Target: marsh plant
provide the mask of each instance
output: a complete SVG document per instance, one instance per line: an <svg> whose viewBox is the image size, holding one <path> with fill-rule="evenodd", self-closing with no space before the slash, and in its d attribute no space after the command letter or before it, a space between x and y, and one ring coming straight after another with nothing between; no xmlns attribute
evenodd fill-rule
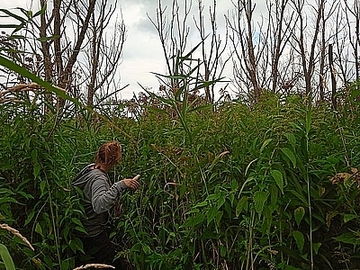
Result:
<svg viewBox="0 0 360 270"><path fill-rule="evenodd" d="M30 242L30 246L17 236L9 236L8 231L0 230L0 268L15 269L71 269L75 267L75 256L84 256L82 244L75 232L84 230L80 221L83 214L79 201L82 197L70 184L80 168L92 160L98 145L114 138L123 144L124 155L120 166L110 174L113 179L141 174L141 188L130 196L125 195L121 198L122 216L112 220L112 240L120 246L118 256L132 269L352 269L360 266L359 195L359 118L358 81L339 93L336 112L327 102L315 103L311 98L296 94L281 95L262 89L256 103L228 99L209 104L202 91L221 80L203 81L199 75L200 62L193 59L191 53L184 55L175 55L176 72L170 76L157 75L163 83L160 93L146 91L131 102L104 102L103 106L86 107L60 89L42 80L23 67L0 55L2 66L37 84L37 89L43 89L31 96L27 90L12 93L16 99L2 101L0 107L0 222L18 230ZM43 95L59 97L70 105L60 108L49 103Z"/></svg>
<svg viewBox="0 0 360 270"><path fill-rule="evenodd" d="M280 96L264 90L258 103L252 106L238 101L223 101L213 107L203 102L199 93L192 102L188 99L192 84L190 75L182 77L184 88L175 93L172 88L165 88L168 94L143 94L143 106L135 117L123 117L123 104L109 115L106 106L97 113L74 105L72 113L63 116L60 122L50 113L43 118L42 102L1 103L0 170L1 183L0 216L1 222L18 229L34 249L24 244L17 236L11 237L0 232L3 261L0 267L11 269L5 261L7 249L17 269L70 269L74 267L74 257L82 254L84 248L74 232L83 230L80 220L82 211L70 183L78 170L92 158L97 146L110 138L119 140L125 146L122 164L111 173L112 178L140 174L142 187L134 194L122 198L122 215L112 221L113 232L112 238L121 248L118 255L133 269L352 269L359 265L359 188L358 175L359 159L358 102L355 97L343 100L344 107L334 112L328 104L311 105L298 95Z"/></svg>

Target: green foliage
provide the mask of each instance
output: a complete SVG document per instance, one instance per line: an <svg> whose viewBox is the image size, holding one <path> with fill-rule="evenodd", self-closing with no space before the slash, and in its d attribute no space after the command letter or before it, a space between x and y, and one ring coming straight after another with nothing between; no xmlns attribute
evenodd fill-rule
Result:
<svg viewBox="0 0 360 270"><path fill-rule="evenodd" d="M4 265L7 270L15 270L14 262L13 261L11 255L10 255L8 250L6 246L2 244L0 244L0 254L2 261Z"/></svg>
<svg viewBox="0 0 360 270"><path fill-rule="evenodd" d="M225 103L216 109L206 109L186 115L187 131L181 122L171 121L172 115L147 108L137 121L125 118L114 118L109 122L97 117L88 117L89 113L80 111L77 118L64 118L53 131L55 120L50 114L45 118L41 117L40 109L23 104L21 110L16 106L2 106L0 164L2 180L0 210L1 220L22 229L21 231L33 244L35 252L10 239L4 241L19 268L34 269L58 268L69 269L74 266L74 258L82 253L82 245L76 237L76 231L82 231L81 218L82 213L77 197L71 190L71 181L81 167L91 161L97 146L107 139L119 139L124 145L123 163L112 174L112 178L132 176L140 172L142 188L133 194L125 194L122 198L123 216L113 221L114 231L112 238L122 249L118 256L139 269L221 269L225 265L231 269L262 268L273 267L279 269L308 269L311 260L310 253L312 248L316 269L331 267L350 267L357 263L359 233L356 229L359 192L354 181L332 185L329 177L349 169L344 160L345 152L342 141L346 140L348 149L358 149L356 129L350 121L341 127L344 133L339 134L334 114L325 107L313 107L310 115L302 103L288 101L281 103L277 96L270 101L251 109L239 103ZM358 167L358 155L352 154L351 166ZM346 264L339 256L340 252L348 257ZM311 229L313 237L310 243L309 234ZM191 144L188 136L186 132L191 132Z"/></svg>
<svg viewBox="0 0 360 270"><path fill-rule="evenodd" d="M167 78L177 82L178 90L164 96L150 93L140 113L134 118L123 117L123 107L119 106L118 111L105 107L99 108L100 114L75 106L59 120L54 107L47 115L43 115L43 103L39 100L17 104L0 104L0 221L18 227L35 248L34 252L14 238L1 234L1 254L5 264L11 265L10 253L18 269L70 269L74 267L76 257L83 255L83 247L76 234L84 229L80 221L83 214L78 196L71 186L71 181L82 167L91 161L98 146L104 141L118 139L123 145L124 156L121 165L110 174L113 179L141 174L141 187L137 192L124 194L122 198L123 216L112 220L113 229L112 238L122 249L118 256L136 269L351 269L360 263L359 252L359 178L356 170L359 166L359 131L356 119L359 107L355 98L358 82L353 85L354 96L343 104L351 107L351 111L341 107L337 114L324 105L309 106L298 96L281 97L264 91L259 103L252 107L238 102L224 102L215 106L207 106L197 94L194 100L189 99L192 89L198 90L214 82L202 82L198 80L196 67ZM33 80L33 76L16 65L2 61L8 67ZM184 67L191 56L178 58L178 64ZM53 89L53 93L70 101L69 97ZM50 85L39 81L46 88Z"/></svg>

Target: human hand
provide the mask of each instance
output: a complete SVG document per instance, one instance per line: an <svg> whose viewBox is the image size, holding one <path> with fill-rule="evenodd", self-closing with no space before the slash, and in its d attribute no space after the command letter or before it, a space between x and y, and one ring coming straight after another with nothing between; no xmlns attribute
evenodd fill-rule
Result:
<svg viewBox="0 0 360 270"><path fill-rule="evenodd" d="M122 182L129 188L133 190L135 190L139 188L140 184L137 180L140 178L140 175L135 176L134 178L130 179L123 179Z"/></svg>

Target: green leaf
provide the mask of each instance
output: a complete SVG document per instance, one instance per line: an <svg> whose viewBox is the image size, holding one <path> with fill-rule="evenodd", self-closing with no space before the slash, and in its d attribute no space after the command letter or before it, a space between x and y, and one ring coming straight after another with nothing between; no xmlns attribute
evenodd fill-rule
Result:
<svg viewBox="0 0 360 270"><path fill-rule="evenodd" d="M359 95L360 97L360 90L352 90L350 94L350 97L352 100L358 97Z"/></svg>
<svg viewBox="0 0 360 270"><path fill-rule="evenodd" d="M197 208L191 208L187 213L186 211L186 215L188 215L194 213L198 213L201 211Z"/></svg>
<svg viewBox="0 0 360 270"><path fill-rule="evenodd" d="M70 259L67 259L62 261L60 266L60 270L66 270L70 269Z"/></svg>
<svg viewBox="0 0 360 270"><path fill-rule="evenodd" d="M51 35L53 36L43 37L37 38L38 41L42 42L51 41L59 38L61 36L57 35Z"/></svg>
<svg viewBox="0 0 360 270"><path fill-rule="evenodd" d="M271 209L267 206L265 206L263 212L263 219L262 226L260 230L263 233L270 233L271 226L273 225L273 217Z"/></svg>
<svg viewBox="0 0 360 270"><path fill-rule="evenodd" d="M40 186L41 196L40 197L44 196L45 195L46 181L42 181L40 182Z"/></svg>
<svg viewBox="0 0 360 270"><path fill-rule="evenodd" d="M209 109L213 107L213 104L208 104L210 105L206 105L198 106L187 111L190 113L191 112L200 111L205 109Z"/></svg>
<svg viewBox="0 0 360 270"><path fill-rule="evenodd" d="M270 173L274 179L282 194L283 194L283 192L284 184L283 177L282 173L278 170L271 170Z"/></svg>
<svg viewBox="0 0 360 270"><path fill-rule="evenodd" d="M265 148L272 140L273 139L268 139L264 141L260 149L260 153L262 153Z"/></svg>
<svg viewBox="0 0 360 270"><path fill-rule="evenodd" d="M221 221L223 215L223 211L218 211L216 214L215 222L218 227L220 225L220 221Z"/></svg>
<svg viewBox="0 0 360 270"><path fill-rule="evenodd" d="M25 226L30 223L33 218L35 213L34 209L32 209L25 222L24 225Z"/></svg>
<svg viewBox="0 0 360 270"><path fill-rule="evenodd" d="M154 72L150 72L153 74L157 76L166 78L171 79L178 80L182 80L186 79L186 75L181 74L175 75L166 75Z"/></svg>
<svg viewBox="0 0 360 270"><path fill-rule="evenodd" d="M205 200L205 201L200 202L195 205L194 208L196 208L203 207L208 205L208 201Z"/></svg>
<svg viewBox="0 0 360 270"><path fill-rule="evenodd" d="M233 180L231 184L232 190L233 191L237 191L239 186L238 182L235 180Z"/></svg>
<svg viewBox="0 0 360 270"><path fill-rule="evenodd" d="M207 223L208 227L209 225L214 219L218 211L218 208L214 206L212 206L207 212Z"/></svg>
<svg viewBox="0 0 360 270"><path fill-rule="evenodd" d="M26 13L26 15L30 20L33 16L33 12L30 10L29 9Z"/></svg>
<svg viewBox="0 0 360 270"><path fill-rule="evenodd" d="M62 234L65 239L68 239L69 234L70 230L70 227L69 226L65 227L62 231Z"/></svg>
<svg viewBox="0 0 360 270"><path fill-rule="evenodd" d="M224 194L222 193L218 193L221 195L218 200L217 204L217 208L220 209L223 204L225 203L226 199Z"/></svg>
<svg viewBox="0 0 360 270"><path fill-rule="evenodd" d="M85 254L84 251L83 245L82 241L78 238L75 238L69 241L69 245L73 252L75 253L79 250L80 251L84 254Z"/></svg>
<svg viewBox="0 0 360 270"><path fill-rule="evenodd" d="M290 160L291 161L294 168L296 167L296 158L294 152L288 148L281 148L281 150Z"/></svg>
<svg viewBox="0 0 360 270"><path fill-rule="evenodd" d="M296 196L303 204L306 207L308 207L308 202L306 197L302 192L301 194L294 190L290 190L289 192Z"/></svg>
<svg viewBox="0 0 360 270"><path fill-rule="evenodd" d="M34 165L33 170L34 179L36 179L38 177L41 170L41 168L40 163L39 165L38 163Z"/></svg>
<svg viewBox="0 0 360 270"><path fill-rule="evenodd" d="M0 198L0 205L6 203L19 203L17 200L11 197L3 197L5 198Z"/></svg>
<svg viewBox="0 0 360 270"><path fill-rule="evenodd" d="M313 247L315 254L318 254L319 248L321 247L322 243L313 243Z"/></svg>
<svg viewBox="0 0 360 270"><path fill-rule="evenodd" d="M150 246L146 244L142 244L142 248L145 254L148 255L152 253L151 247Z"/></svg>
<svg viewBox="0 0 360 270"><path fill-rule="evenodd" d="M360 237L357 236L352 233L348 232L334 238L336 241L349 244L353 244L355 245L360 244Z"/></svg>
<svg viewBox="0 0 360 270"><path fill-rule="evenodd" d="M182 227L194 227L199 224L203 222L205 218L205 214L200 212L198 213L195 214L195 215L188 218L185 221L181 226Z"/></svg>
<svg viewBox="0 0 360 270"><path fill-rule="evenodd" d="M304 246L304 238L303 234L299 231L295 230L292 234L300 251L302 251Z"/></svg>
<svg viewBox="0 0 360 270"><path fill-rule="evenodd" d="M18 25L12 24L0 24L0 29L16 28L18 27Z"/></svg>
<svg viewBox="0 0 360 270"><path fill-rule="evenodd" d="M12 39L24 40L28 38L27 37L23 35L19 34L12 34L11 36L11 40ZM9 50L9 52L16 52L16 49L15 51L13 50Z"/></svg>
<svg viewBox="0 0 360 270"><path fill-rule="evenodd" d="M245 209L247 209L248 205L248 198L247 196L243 196L238 202L236 208L236 216L238 217L241 212Z"/></svg>
<svg viewBox="0 0 360 270"><path fill-rule="evenodd" d="M35 233L36 232L42 236L43 236L42 228L40 224L41 223L36 223L35 229Z"/></svg>
<svg viewBox="0 0 360 270"><path fill-rule="evenodd" d="M235 194L234 193L230 193L228 196L229 202L230 200L231 207L232 207L234 202L235 196Z"/></svg>
<svg viewBox="0 0 360 270"><path fill-rule="evenodd" d="M297 226L299 226L305 214L305 209L302 206L298 207L298 208L294 210L294 215Z"/></svg>
<svg viewBox="0 0 360 270"><path fill-rule="evenodd" d="M346 223L354 219L358 218L358 216L357 215L349 214L344 214L344 223Z"/></svg>
<svg viewBox="0 0 360 270"><path fill-rule="evenodd" d="M183 57L184 59L188 59L197 49L204 41L209 35L207 35L203 40L198 43L195 47L184 56Z"/></svg>
<svg viewBox="0 0 360 270"><path fill-rule="evenodd" d="M273 248L280 251L287 255L291 256L291 257L300 262L302 262L307 264L310 262L305 258L303 258L299 252L294 251L291 249L285 246L276 246L276 248Z"/></svg>
<svg viewBox="0 0 360 270"><path fill-rule="evenodd" d="M291 133L285 133L285 136L293 148L294 149L296 144L296 140L295 136Z"/></svg>
<svg viewBox="0 0 360 270"><path fill-rule="evenodd" d="M72 222L80 226L84 226L83 225L79 219L77 218L72 218L72 220L71 218Z"/></svg>
<svg viewBox="0 0 360 270"><path fill-rule="evenodd" d="M215 201L219 199L221 195L219 194L221 193L215 193L208 195L209 196L205 199L207 200L210 201Z"/></svg>
<svg viewBox="0 0 360 270"><path fill-rule="evenodd" d="M4 263L6 270L15 270L15 266L12 258L6 246L0 243L0 252L1 258Z"/></svg>
<svg viewBox="0 0 360 270"><path fill-rule="evenodd" d="M0 9L0 12L2 12L9 16L10 17L15 19L23 23L27 22L25 21L27 20L18 15L9 11L10 10L4 9Z"/></svg>
<svg viewBox="0 0 360 270"><path fill-rule="evenodd" d="M185 90L185 87L184 86L179 88L176 90L174 97L175 95L175 100L180 101L180 97ZM182 104L185 105L186 103L186 101L185 98ZM186 78L185 76L184 79Z"/></svg>
<svg viewBox="0 0 360 270"><path fill-rule="evenodd" d="M266 200L267 200L268 194L266 192L262 191L258 191L254 193L253 198L255 206L255 211L260 215L262 214Z"/></svg>
<svg viewBox="0 0 360 270"><path fill-rule="evenodd" d="M221 257L225 257L227 253L227 249L224 245L220 245L220 255Z"/></svg>
<svg viewBox="0 0 360 270"><path fill-rule="evenodd" d="M42 14L44 14L47 8L47 3L45 2L43 6L40 10L35 13L33 17L36 17Z"/></svg>
<svg viewBox="0 0 360 270"><path fill-rule="evenodd" d="M7 188L0 188L0 194L2 194L2 196L10 195L14 195L15 193L9 189Z"/></svg>
<svg viewBox="0 0 360 270"><path fill-rule="evenodd" d="M196 86L196 87L191 90L194 91L207 87L208 87L219 82L229 82L224 80L222 80L226 77L222 77L211 81L204 81ZM199 68L195 66L194 71L197 69Z"/></svg>
<svg viewBox="0 0 360 270"><path fill-rule="evenodd" d="M183 197L186 191L186 184L185 186L184 184L180 186L180 198L184 198Z"/></svg>
<svg viewBox="0 0 360 270"><path fill-rule="evenodd" d="M75 229L77 231L87 234L87 233L86 229L82 226L76 226Z"/></svg>

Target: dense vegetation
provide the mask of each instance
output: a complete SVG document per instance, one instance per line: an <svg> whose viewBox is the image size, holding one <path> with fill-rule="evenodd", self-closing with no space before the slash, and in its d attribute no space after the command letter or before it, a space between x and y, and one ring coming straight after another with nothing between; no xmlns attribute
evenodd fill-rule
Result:
<svg viewBox="0 0 360 270"><path fill-rule="evenodd" d="M95 1L58 1L48 9L43 0L41 11L33 12L18 7L19 15L1 8L2 17L10 17L20 24L0 24L0 28L15 30L9 35L1 30L0 37L0 263L0 269L73 269L75 257L84 255L81 241L76 236L76 231L82 231L80 196L70 183L82 167L92 161L97 147L106 140L118 140L123 144L123 161L111 174L112 180L141 174L141 188L135 192L128 192L121 197L122 215L111 222L112 238L120 248L119 257L133 269L360 269L359 193L360 189L359 158L359 93L360 82L349 83L359 79L358 36L359 9L338 1L331 3L322 0L312 7L315 24L303 24L303 19L313 21L304 14L303 1L282 1L282 6L267 0L269 26L252 29L254 5L249 1L237 1L238 15L227 18L231 34L219 39L215 19L211 19L212 31L196 26L202 40L187 54L187 15L183 18L173 11L169 23L159 1L158 15L152 22L158 32L165 55L168 75L155 74L161 84L159 94L144 92L128 102L116 99L119 89L113 79L121 56L126 29L121 21L109 44L103 35L107 20L117 8L112 1L95 5ZM228 37L232 43L235 59L234 80L239 99L231 98L225 87L218 91L221 97L216 103L214 87L221 79L224 61L220 57L225 51ZM203 25L202 7L199 0L199 25ZM204 59L198 59L192 54L199 49ZM288 46L291 52L288 57L280 51ZM211 53L204 45L211 41ZM178 8L178 1L173 0L173 8ZM338 25L329 31L326 25ZM181 20L185 31L179 31ZM73 29L82 29L74 36ZM288 13L290 17L277 16Z"/></svg>
<svg viewBox="0 0 360 270"><path fill-rule="evenodd" d="M118 255L129 262L129 269L312 269L355 269L360 267L359 194L360 179L357 171L360 162L359 105L355 97L358 85L354 84L340 99L341 104L335 113L327 104L311 104L297 95L290 95L285 98L264 91L258 104L249 106L240 101L228 101L212 106L191 106L172 97L167 98L145 95L135 104L106 105L98 109L99 114L73 105L61 115L49 112L44 116L42 102L7 103L0 105L0 223L16 228L34 246L34 251L17 236L0 229L0 243L7 248L18 269L71 269L74 265L74 257L81 255L82 245L73 233L82 228L79 219L81 215L78 198L71 185L72 179L83 166L93 160L95 150L104 141L118 139L123 145L123 161L110 175L113 179L141 174L141 188L134 193L128 192L121 199L123 215L113 221L113 239L123 249ZM132 117L125 117L131 105Z"/></svg>

